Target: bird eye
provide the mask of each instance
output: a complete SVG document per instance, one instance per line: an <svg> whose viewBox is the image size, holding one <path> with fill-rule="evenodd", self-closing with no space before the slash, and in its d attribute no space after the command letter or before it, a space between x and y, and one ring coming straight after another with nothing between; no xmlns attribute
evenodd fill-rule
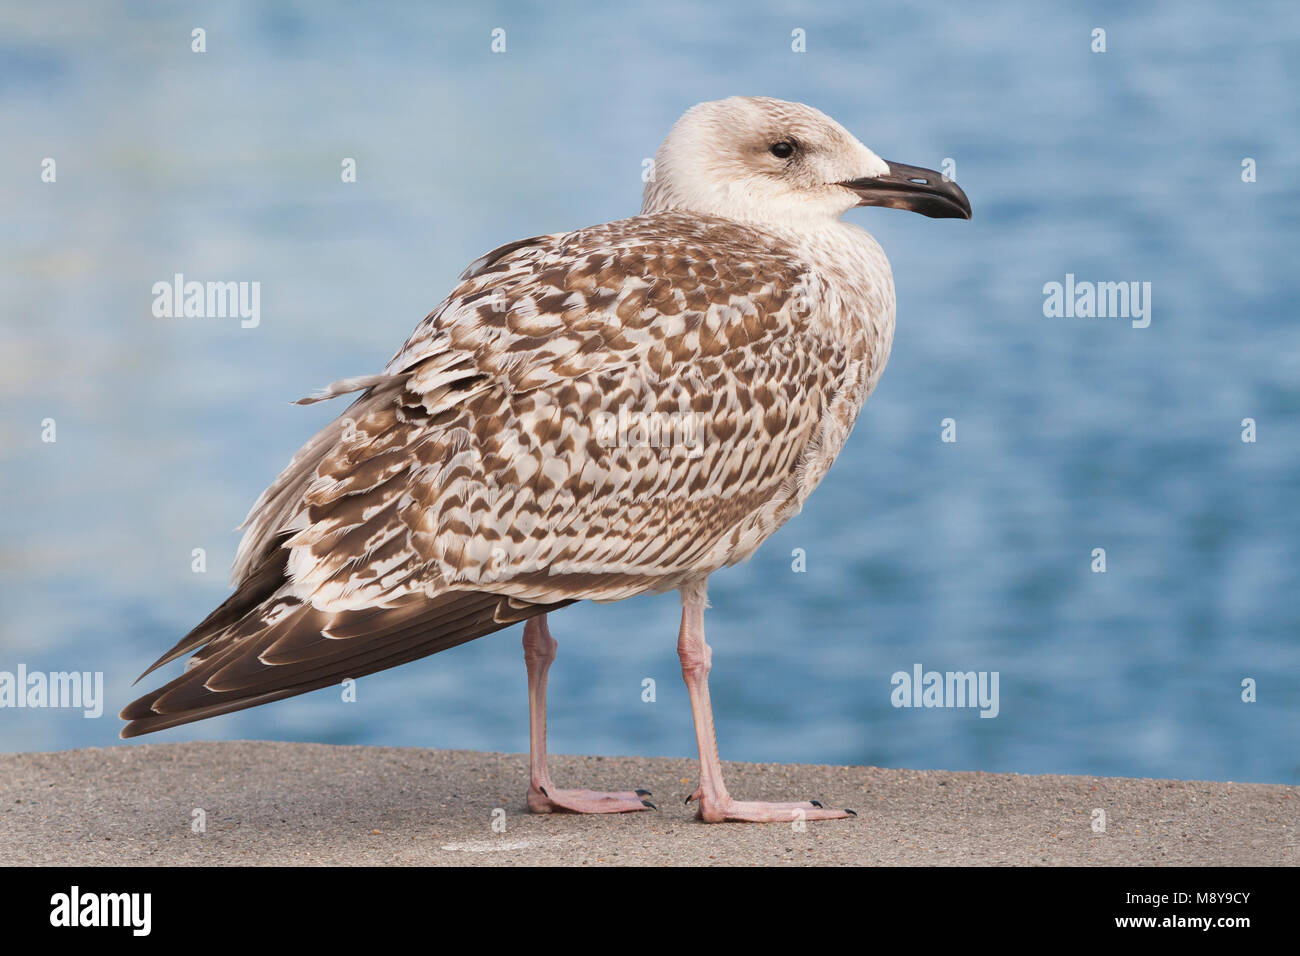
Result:
<svg viewBox="0 0 1300 956"><path fill-rule="evenodd" d="M773 156L783 159L789 158L794 153L795 149L794 144L787 141L781 141L770 145L769 150Z"/></svg>

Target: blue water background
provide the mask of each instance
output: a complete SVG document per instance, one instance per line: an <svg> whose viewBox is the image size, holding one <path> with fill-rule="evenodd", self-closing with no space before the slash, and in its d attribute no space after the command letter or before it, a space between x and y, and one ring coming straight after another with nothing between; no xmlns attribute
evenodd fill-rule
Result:
<svg viewBox="0 0 1300 956"><path fill-rule="evenodd" d="M237 521L296 448L344 405L293 407L288 402L334 379L377 371L473 257L505 241L635 214L642 166L674 119L694 102L735 94L768 94L818 105L885 157L934 168L950 157L977 213L971 224L870 209L849 216L878 236L895 266L899 325L889 366L840 460L803 512L747 563L712 579L713 697L724 758L1300 783L1300 295L1296 269L1300 141L1300 6L1293 4L790 4L748 1L702 5L400 4L6 4L0 28L0 669L104 671L108 707L100 720L60 711L0 710L0 751L113 744L135 675L225 597ZM523 751L528 740L519 628L361 681L352 705L332 690L173 730L145 740L253 738ZM674 652L679 603L670 595L568 609L551 620L561 651L551 677L551 744L554 751L691 756L695 742ZM151 285L174 275L262 282L262 324L153 318ZM889 676L918 662L927 669L998 671L1001 713L891 707ZM1152 323L1043 317L1043 284L1066 277L1152 283ZM358 183L340 183L342 157L357 159ZM57 159L57 183L39 181L42 158ZM207 53L190 52L194 26L207 29ZM207 574L191 573L193 548L207 549ZM957 443L940 442L942 419L957 421ZM490 52L492 28L506 29L506 53ZM57 443L41 442L42 419L57 420ZM1242 183L1242 158L1257 161L1258 181ZM1091 52L1093 28L1106 29L1107 52ZM1096 547L1106 548L1107 573L1090 571ZM1257 421L1258 442L1240 441L1246 417ZM1243 679L1257 681L1257 703L1241 701ZM793 29L806 30L806 53L791 51ZM656 680L656 702L642 701L643 679Z"/></svg>

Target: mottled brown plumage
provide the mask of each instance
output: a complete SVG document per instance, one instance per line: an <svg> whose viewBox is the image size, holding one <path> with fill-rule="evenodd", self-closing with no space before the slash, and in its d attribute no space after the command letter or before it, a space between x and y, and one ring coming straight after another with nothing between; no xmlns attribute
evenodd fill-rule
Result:
<svg viewBox="0 0 1300 956"><path fill-rule="evenodd" d="M745 559L801 506L834 461L888 358L894 327L894 291L888 263L872 237L838 219L859 202L914 209L935 217L970 216L962 190L925 169L886 163L816 109L774 100L733 98L688 110L661 147L640 216L580 230L510 242L473 262L457 288L422 322L382 373L338 382L304 403L361 392L346 412L309 441L251 509L234 569L235 593L149 670L192 653L184 673L123 709L127 737L321 688L432 654L523 620L528 672L532 762L528 805L536 811L621 812L649 807L642 791L556 790L545 760L546 675L556 650L544 615L578 600L606 601L680 588L684 606L679 646L701 753L700 815L707 820L825 819L847 815L814 803L768 804L733 801L722 783L706 683L711 658L702 627L708 574Z"/></svg>
<svg viewBox="0 0 1300 956"><path fill-rule="evenodd" d="M365 390L346 413L310 441L252 509L235 568L236 594L154 666L201 648L184 675L125 709L132 735L310 690L440 650L575 599L609 600L677 587L684 578L741 560L798 507L829 407L867 372L867 342L817 314L829 294L825 280L778 235L718 219L666 212L508 244L473 263L457 289L417 329L383 373L326 390L329 398L359 383ZM626 410L694 422L693 442L630 445L601 430ZM450 614L462 614L445 636L428 633Z"/></svg>

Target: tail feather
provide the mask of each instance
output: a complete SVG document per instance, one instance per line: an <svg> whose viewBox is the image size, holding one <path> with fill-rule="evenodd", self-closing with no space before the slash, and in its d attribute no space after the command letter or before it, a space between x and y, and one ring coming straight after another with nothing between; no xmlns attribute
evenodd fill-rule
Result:
<svg viewBox="0 0 1300 956"><path fill-rule="evenodd" d="M234 593L173 647L147 668L133 683L137 683L157 669L207 644L219 634L246 617L250 612L273 595L284 583L288 551L277 547L243 582Z"/></svg>
<svg viewBox="0 0 1300 956"><path fill-rule="evenodd" d="M573 602L530 604L491 593L450 592L433 599L424 597L389 608L326 612L281 596L268 599L213 637L191 660L184 674L126 706L119 716L128 722L120 736L132 737L301 694L402 664L453 647ZM166 659L178 657L185 649L173 649ZM194 640L187 636L177 648Z"/></svg>

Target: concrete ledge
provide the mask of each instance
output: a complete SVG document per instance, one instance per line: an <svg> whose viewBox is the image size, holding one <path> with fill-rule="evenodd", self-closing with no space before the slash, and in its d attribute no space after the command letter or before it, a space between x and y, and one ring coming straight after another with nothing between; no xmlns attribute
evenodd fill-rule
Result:
<svg viewBox="0 0 1300 956"><path fill-rule="evenodd" d="M649 788L660 810L612 816L530 815L524 805L527 757L492 753L255 742L175 744L0 755L0 865L224 865L793 864L1018 864L1297 865L1300 788L1281 785L896 770L857 767L727 764L728 788L739 797L754 799L813 799L858 810L857 820L810 823L802 833L787 825L699 824L682 801L695 784L694 760L555 756L551 768L558 785L606 789ZM1107 812L1106 833L1091 830L1093 808ZM206 814L206 833L191 832L196 807ZM492 830L493 809L504 809L505 832Z"/></svg>

